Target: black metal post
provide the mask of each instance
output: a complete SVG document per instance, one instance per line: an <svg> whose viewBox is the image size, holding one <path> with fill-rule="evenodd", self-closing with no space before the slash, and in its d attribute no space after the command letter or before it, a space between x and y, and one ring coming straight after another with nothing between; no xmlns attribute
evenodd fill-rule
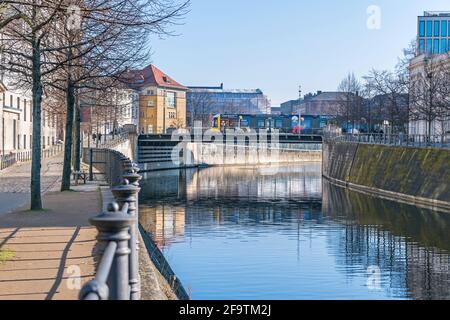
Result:
<svg viewBox="0 0 450 320"><path fill-rule="evenodd" d="M93 181L93 150L91 147L89 150L89 181Z"/></svg>

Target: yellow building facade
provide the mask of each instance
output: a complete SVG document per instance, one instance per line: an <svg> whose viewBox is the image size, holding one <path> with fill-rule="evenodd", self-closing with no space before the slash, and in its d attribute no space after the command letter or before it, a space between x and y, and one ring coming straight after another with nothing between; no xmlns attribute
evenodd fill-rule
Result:
<svg viewBox="0 0 450 320"><path fill-rule="evenodd" d="M156 134L169 133L173 130L186 127L186 97L187 87L180 84L153 65L151 65L141 70L131 71L131 85L139 94L139 134Z"/></svg>

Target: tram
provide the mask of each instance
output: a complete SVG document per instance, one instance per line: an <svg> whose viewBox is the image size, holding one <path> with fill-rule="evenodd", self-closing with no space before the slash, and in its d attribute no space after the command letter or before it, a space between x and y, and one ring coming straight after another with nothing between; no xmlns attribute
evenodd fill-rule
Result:
<svg viewBox="0 0 450 320"><path fill-rule="evenodd" d="M260 114L256 115L242 114L218 114L213 117L212 127L218 131L224 132L228 129L235 129L239 128L245 131L252 129L254 130L263 129L271 130L276 129L283 133L306 134L320 134L323 129L328 124L328 120L325 116L303 115L276 115Z"/></svg>

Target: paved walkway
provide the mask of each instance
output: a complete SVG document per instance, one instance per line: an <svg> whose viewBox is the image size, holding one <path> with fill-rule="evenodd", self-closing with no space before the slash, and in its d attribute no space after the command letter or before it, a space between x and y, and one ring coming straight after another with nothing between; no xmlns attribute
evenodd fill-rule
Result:
<svg viewBox="0 0 450 320"><path fill-rule="evenodd" d="M0 171L0 216L21 207L30 202L30 190L31 162L27 162L12 166ZM41 172L41 191L44 193L50 191L58 191L60 187L61 176L63 164L63 157L62 155L51 158L44 159L42 163Z"/></svg>
<svg viewBox="0 0 450 320"><path fill-rule="evenodd" d="M3 214L0 214L0 299L77 299L79 290L83 284L93 278L95 267L94 263L96 229L89 225L88 219L101 211L101 199L98 184L81 185L73 187L74 191L64 192L55 192L59 187L59 175L61 174L62 158L52 158L43 163L43 191L48 191L43 198L45 210L41 212L27 212L29 199L26 188L29 183L29 163L13 167L0 173L0 195L14 203L9 208L2 202ZM10 193L3 193L9 188L13 189L18 197L13 199Z"/></svg>

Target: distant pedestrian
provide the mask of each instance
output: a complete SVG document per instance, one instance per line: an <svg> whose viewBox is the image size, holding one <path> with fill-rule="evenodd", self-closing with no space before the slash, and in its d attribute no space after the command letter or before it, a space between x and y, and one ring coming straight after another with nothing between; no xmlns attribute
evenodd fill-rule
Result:
<svg viewBox="0 0 450 320"><path fill-rule="evenodd" d="M95 141L97 137L95 133L92 135L93 140Z"/></svg>

